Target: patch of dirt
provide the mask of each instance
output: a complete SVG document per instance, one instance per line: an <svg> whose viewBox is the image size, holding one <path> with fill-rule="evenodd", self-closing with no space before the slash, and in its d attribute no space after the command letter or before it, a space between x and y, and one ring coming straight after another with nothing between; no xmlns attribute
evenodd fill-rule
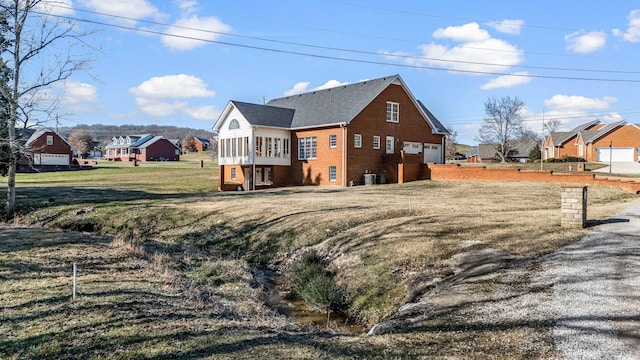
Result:
<svg viewBox="0 0 640 360"><path fill-rule="evenodd" d="M423 273L417 275L409 284L410 301L404 305L395 313L373 326L367 335L377 335L396 332L400 330L404 332L409 328L418 326L423 322L448 313L453 309L459 309L465 305L481 301L484 296L476 285L491 281L501 276L503 270L513 258L507 251L489 248L460 253L455 255Z"/></svg>

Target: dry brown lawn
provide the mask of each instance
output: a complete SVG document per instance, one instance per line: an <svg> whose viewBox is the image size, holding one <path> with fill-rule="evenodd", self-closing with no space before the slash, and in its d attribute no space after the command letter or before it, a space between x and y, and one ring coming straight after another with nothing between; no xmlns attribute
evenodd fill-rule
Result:
<svg viewBox="0 0 640 360"><path fill-rule="evenodd" d="M455 309L433 317L410 331L371 337L301 327L264 306L264 293L251 282L251 267L272 264L284 268L296 254L312 247L328 257L351 301L350 314L368 326L393 313L400 305L423 294L411 287L427 281L451 256L472 249L502 249L519 259L535 259L583 236L588 230L561 229L559 218L561 185L533 183L422 182L341 189L305 187L288 188L247 193L180 194L126 193L126 199L100 202L80 200L42 208L21 216L21 223L71 229L81 228L116 236L56 231L44 228L3 228L0 237L0 308L0 358L30 358L355 358L451 357L458 358L521 358L550 355L544 352L523 352L519 342L541 330L525 325L506 330L497 326L471 327L468 322L477 303L463 309ZM638 198L616 188L589 187L588 214L590 227L610 216ZM70 273L73 261L80 263L80 298L71 302ZM492 283L471 287L483 296L492 292Z"/></svg>

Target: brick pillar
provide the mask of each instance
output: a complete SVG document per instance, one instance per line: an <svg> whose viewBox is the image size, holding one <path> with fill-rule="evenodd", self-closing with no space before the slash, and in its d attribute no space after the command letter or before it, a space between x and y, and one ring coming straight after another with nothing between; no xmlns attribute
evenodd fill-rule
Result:
<svg viewBox="0 0 640 360"><path fill-rule="evenodd" d="M583 228L586 226L587 212L587 186L563 186L561 196L561 226L569 228Z"/></svg>

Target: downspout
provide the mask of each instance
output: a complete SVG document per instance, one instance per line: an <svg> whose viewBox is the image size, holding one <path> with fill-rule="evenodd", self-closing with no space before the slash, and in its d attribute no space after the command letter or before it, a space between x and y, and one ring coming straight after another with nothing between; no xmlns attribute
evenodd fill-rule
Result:
<svg viewBox="0 0 640 360"><path fill-rule="evenodd" d="M342 146L341 159L342 163L341 168L342 166L341 173L341 185L343 188L346 187L346 158L345 154L346 148L345 134L346 130L346 123L343 123L339 126L341 126L342 132Z"/></svg>

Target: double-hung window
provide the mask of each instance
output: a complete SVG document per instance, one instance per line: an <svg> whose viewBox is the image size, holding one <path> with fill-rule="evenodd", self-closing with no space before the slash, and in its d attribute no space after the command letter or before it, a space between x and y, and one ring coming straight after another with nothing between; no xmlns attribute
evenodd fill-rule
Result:
<svg viewBox="0 0 640 360"><path fill-rule="evenodd" d="M399 103L393 102L387 102L386 120L387 122L391 122L398 123L399 121Z"/></svg>
<svg viewBox="0 0 640 360"><path fill-rule="evenodd" d="M380 136L373 136L373 149L377 150L380 149Z"/></svg>
<svg viewBox="0 0 640 360"><path fill-rule="evenodd" d="M329 147L332 148L336 148L337 146L337 135L333 134L331 135L329 135Z"/></svg>
<svg viewBox="0 0 640 360"><path fill-rule="evenodd" d="M47 135L46 137L46 141L47 145L53 145L53 136L51 135Z"/></svg>
<svg viewBox="0 0 640 360"><path fill-rule="evenodd" d="M298 159L300 160L315 159L317 151L317 139L314 135L314 137L304 137L298 139Z"/></svg>
<svg viewBox="0 0 640 360"><path fill-rule="evenodd" d="M360 134L354 134L354 148L361 148L362 146L362 135Z"/></svg>
<svg viewBox="0 0 640 360"><path fill-rule="evenodd" d="M394 152L394 137L391 136L387 136L386 139L386 153L389 154L393 154Z"/></svg>
<svg viewBox="0 0 640 360"><path fill-rule="evenodd" d="M334 182L338 181L337 180L337 170L336 166L329 166L329 181Z"/></svg>

